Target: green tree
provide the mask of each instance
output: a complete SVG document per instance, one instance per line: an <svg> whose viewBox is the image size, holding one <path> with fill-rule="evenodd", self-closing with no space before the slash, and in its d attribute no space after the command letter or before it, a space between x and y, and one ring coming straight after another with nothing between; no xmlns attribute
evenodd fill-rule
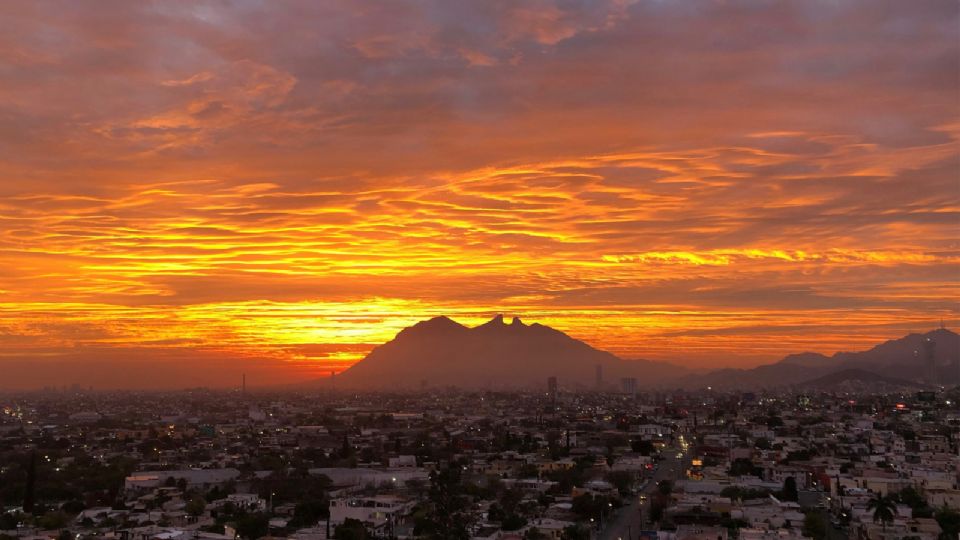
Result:
<svg viewBox="0 0 960 540"><path fill-rule="evenodd" d="M960 511L945 506L936 512L935 517L942 530L940 537L941 540L956 540L960 531Z"/></svg>
<svg viewBox="0 0 960 540"><path fill-rule="evenodd" d="M315 524L322 518L329 516L329 501L325 499L308 498L296 504L293 516L289 524L292 527L300 528L301 527L311 526Z"/></svg>
<svg viewBox="0 0 960 540"><path fill-rule="evenodd" d="M11 512L0 514L0 530L9 530L16 529L18 524L22 519L22 514L18 513Z"/></svg>
<svg viewBox="0 0 960 540"><path fill-rule="evenodd" d="M659 493L664 496L668 496L672 493L673 487L673 483L669 480L661 480L657 485Z"/></svg>
<svg viewBox="0 0 960 540"><path fill-rule="evenodd" d="M601 497L589 493L585 493L572 499L571 511L582 519L597 518L602 510L602 507L605 503Z"/></svg>
<svg viewBox="0 0 960 540"><path fill-rule="evenodd" d="M236 522L236 531L239 536L247 540L254 540L266 536L269 530L269 517L264 513L254 513L241 516Z"/></svg>
<svg viewBox="0 0 960 540"><path fill-rule="evenodd" d="M812 538L815 540L822 540L827 537L828 525L827 521L822 512L818 511L811 511L806 514L804 519L802 531L803 536Z"/></svg>
<svg viewBox="0 0 960 540"><path fill-rule="evenodd" d="M536 527L532 527L524 533L523 540L548 540L549 538L546 534L542 532Z"/></svg>
<svg viewBox="0 0 960 540"><path fill-rule="evenodd" d="M561 537L562 540L590 540L590 533L586 528L581 525L570 525L563 530Z"/></svg>
<svg viewBox="0 0 960 540"><path fill-rule="evenodd" d="M637 452L644 456L650 456L654 451L654 447L651 441L639 439L631 442L631 447L634 452Z"/></svg>
<svg viewBox="0 0 960 540"><path fill-rule="evenodd" d="M606 478L613 486L617 488L619 493L623 495L627 494L634 484L634 478L632 473L625 471L613 471L608 473Z"/></svg>
<svg viewBox="0 0 960 540"><path fill-rule="evenodd" d="M47 512L39 519L38 524L42 529L60 529L66 526L69 521L69 516L65 513L61 511L57 511L55 512Z"/></svg>
<svg viewBox="0 0 960 540"><path fill-rule="evenodd" d="M66 502L61 505L61 509L69 514L78 514L83 511L86 507L83 501L78 499L74 499Z"/></svg>
<svg viewBox="0 0 960 540"><path fill-rule="evenodd" d="M336 528L334 535L334 540L366 540L370 537L366 528L362 522L358 520L350 518L348 518Z"/></svg>
<svg viewBox="0 0 960 540"><path fill-rule="evenodd" d="M501 521L501 528L505 531L515 531L520 529L527 524L527 519L518 514L509 514Z"/></svg>
<svg viewBox="0 0 960 540"><path fill-rule="evenodd" d="M784 481L782 493L782 498L786 501L791 501L795 502L798 501L798 490L795 478L791 476L792 477L787 477Z"/></svg>
<svg viewBox="0 0 960 540"><path fill-rule="evenodd" d="M873 521L882 523L884 529L888 523L893 523L896 509L896 502L890 495L883 495L876 493L868 502L867 509L873 511Z"/></svg>
<svg viewBox="0 0 960 540"><path fill-rule="evenodd" d="M432 539L457 540L465 540L469 538L467 530L467 517L465 511L467 504L467 500L463 493L463 487L461 481L461 468L454 464L442 470L432 472L430 476L429 505L422 518L418 522L414 534L423 534Z"/></svg>
<svg viewBox="0 0 960 540"><path fill-rule="evenodd" d="M201 496L196 496L188 502L185 506L185 510L187 514L195 518L197 518L203 514L206 508L206 502Z"/></svg>
<svg viewBox="0 0 960 540"><path fill-rule="evenodd" d="M923 495L912 486L902 489L897 497L900 502L907 505L912 509L912 518L930 518L934 517L934 511L929 505Z"/></svg>
<svg viewBox="0 0 960 540"><path fill-rule="evenodd" d="M35 491L37 471L37 455L35 450L30 454L30 459L27 471L25 492L22 507L25 513L33 513L35 509Z"/></svg>
<svg viewBox="0 0 960 540"><path fill-rule="evenodd" d="M731 464L728 474L731 476L758 475L756 468L751 460L746 458L736 458Z"/></svg>

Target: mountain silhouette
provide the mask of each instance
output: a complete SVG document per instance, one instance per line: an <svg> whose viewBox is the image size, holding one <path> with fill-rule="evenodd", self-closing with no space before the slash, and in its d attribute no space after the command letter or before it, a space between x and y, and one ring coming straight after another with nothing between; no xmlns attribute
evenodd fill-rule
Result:
<svg viewBox="0 0 960 540"><path fill-rule="evenodd" d="M926 381L932 375L938 384L960 383L960 335L943 327L924 334L912 333L901 338L887 341L868 350L857 352L839 352L829 356L816 353L805 353L788 355L779 362L750 369L721 369L701 375L685 377L679 384L686 387L712 386L722 388L747 388L792 386L816 380L819 386L826 386L832 377L842 378L860 374L862 380L870 379L863 373L882 374L888 381L899 380L913 384ZM934 365L932 373L926 368L931 358Z"/></svg>
<svg viewBox="0 0 960 540"><path fill-rule="evenodd" d="M868 387L873 391L877 391L883 388L892 389L916 389L923 388L927 386L916 382L898 378L888 377L864 369L850 368L836 372L799 384L798 388L807 388L819 390L828 390L835 389L845 386L854 386L858 385Z"/></svg>
<svg viewBox="0 0 960 540"><path fill-rule="evenodd" d="M642 360L623 360L610 353L596 349L555 329L536 323L529 325L514 317L508 324L501 314L491 320L471 329L446 317L438 317L418 323L399 332L394 339L374 349L362 360L336 376L335 384L339 388L388 388L395 389L444 386L481 389L545 388L547 377L556 376L561 387L576 388L596 388L597 365L602 370L602 387L619 388L623 377L636 377L638 386L646 386L683 375L687 370L672 364Z"/></svg>

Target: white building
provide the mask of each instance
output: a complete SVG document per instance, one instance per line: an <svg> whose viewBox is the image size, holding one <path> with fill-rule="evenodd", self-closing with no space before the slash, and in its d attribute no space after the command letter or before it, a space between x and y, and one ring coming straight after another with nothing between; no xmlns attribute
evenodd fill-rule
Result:
<svg viewBox="0 0 960 540"><path fill-rule="evenodd" d="M376 496L372 497L364 497L333 499L330 502L330 523L332 527L342 524L347 518L358 520L375 530L390 524L396 524L401 522L414 506L414 502L392 496Z"/></svg>

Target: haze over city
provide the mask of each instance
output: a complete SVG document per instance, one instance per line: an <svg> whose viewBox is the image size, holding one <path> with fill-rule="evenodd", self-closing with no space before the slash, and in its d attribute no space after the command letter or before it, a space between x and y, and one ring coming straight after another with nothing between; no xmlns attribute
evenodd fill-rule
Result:
<svg viewBox="0 0 960 540"><path fill-rule="evenodd" d="M473 328L500 313L549 326L620 358L665 361L698 371L773 363L791 353L863 351L887 340L956 325L958 318L960 173L960 30L957 1L741 2L595 1L441 2L152 3L6 2L0 10L0 389L51 386L142 387L237 386L244 372L253 386L301 382L342 371L407 327L442 314Z"/></svg>

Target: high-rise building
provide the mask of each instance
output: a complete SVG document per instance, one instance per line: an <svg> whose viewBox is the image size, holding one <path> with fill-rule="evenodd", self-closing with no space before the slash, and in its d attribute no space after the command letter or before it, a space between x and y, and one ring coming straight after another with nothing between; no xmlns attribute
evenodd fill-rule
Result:
<svg viewBox="0 0 960 540"><path fill-rule="evenodd" d="M601 389L603 382L603 369L601 364L597 364L595 370L595 385L597 389Z"/></svg>
<svg viewBox="0 0 960 540"><path fill-rule="evenodd" d="M547 380L547 391L550 396L555 398L558 391L558 382L556 376L550 376Z"/></svg>
<svg viewBox="0 0 960 540"><path fill-rule="evenodd" d="M621 379L621 383L622 391L628 395L635 396L637 391L637 379L633 377L626 377Z"/></svg>

